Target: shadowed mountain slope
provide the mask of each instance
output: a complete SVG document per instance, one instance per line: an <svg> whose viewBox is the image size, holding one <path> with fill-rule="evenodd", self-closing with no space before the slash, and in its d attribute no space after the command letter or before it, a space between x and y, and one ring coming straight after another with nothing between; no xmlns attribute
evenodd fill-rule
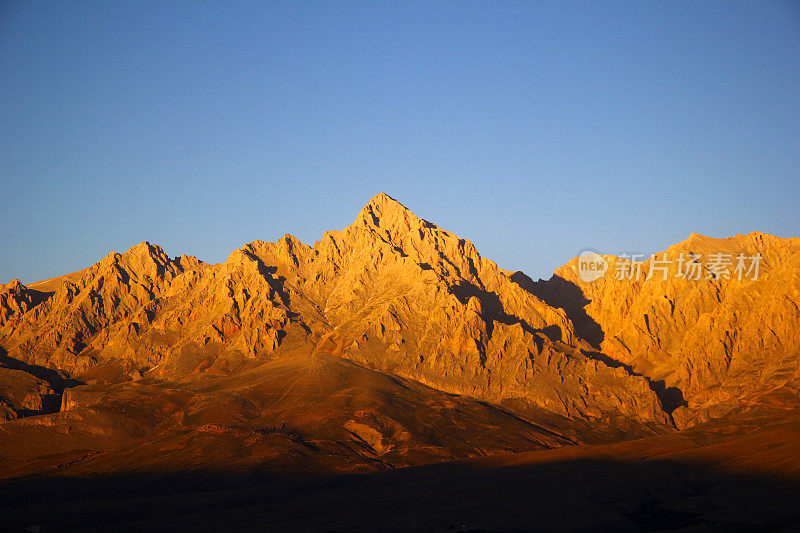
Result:
<svg viewBox="0 0 800 533"><path fill-rule="evenodd" d="M0 484L0 512L11 532L39 524L43 531L247 531L267 529L278 531L686 531L793 531L800 520L797 498L800 493L800 423L796 383L750 401L725 418L678 433L604 445L584 445L458 461L367 474L327 476L289 476L257 472L241 473L200 471L154 476L127 474L91 478L29 479Z"/></svg>

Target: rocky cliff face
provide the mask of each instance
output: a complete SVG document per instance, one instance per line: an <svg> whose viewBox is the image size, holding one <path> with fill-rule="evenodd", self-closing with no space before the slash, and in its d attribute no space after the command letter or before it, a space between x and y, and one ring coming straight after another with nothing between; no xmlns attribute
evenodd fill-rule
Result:
<svg viewBox="0 0 800 533"><path fill-rule="evenodd" d="M645 380L583 354L584 342L575 335L572 324L563 311L551 307L514 281L513 276L479 254L470 242L415 216L411 211L382 193L361 210L354 223L342 231L328 232L312 249L287 236L277 243L253 242L242 249L274 268L284 281L290 299L312 329L328 333L327 342L334 346L335 353L375 369L392 372L445 391L468 395L498 403L510 399L519 399L566 416L601 418L612 413L650 422L666 423L661 406Z"/></svg>
<svg viewBox="0 0 800 533"><path fill-rule="evenodd" d="M752 395L779 388L797 376L800 359L800 238L784 239L756 232L723 239L716 239L694 234L651 259L632 265L607 255L608 269L604 277L588 283L580 280L578 257L559 269L549 281L534 284L533 290L553 305L563 308L583 334L606 356L657 383L663 383L665 404L673 413L677 426L684 427L721 416ZM619 271L629 274L632 266L641 272L640 279L617 279Z"/></svg>
<svg viewBox="0 0 800 533"><path fill-rule="evenodd" d="M648 380L594 356L563 311L545 303L495 263L482 257L470 242L419 218L388 195L380 194L361 210L353 224L340 231L327 232L312 248L287 235L276 243L253 242L232 253L226 263L210 266L190 257L171 259L158 247L144 242L121 254L112 253L83 273L77 280L65 279L39 304L33 290L13 282L0 293L4 313L0 325L0 341L13 359L58 369L72 377L113 361L124 366L130 376L174 380L198 375L222 377L288 354L323 352L378 370L411 379L445 392L467 395L498 404L508 402L570 418L608 421L620 418L661 428L670 422Z"/></svg>
<svg viewBox="0 0 800 533"><path fill-rule="evenodd" d="M47 411L53 396L69 385L68 379L97 385L130 381L184 383L194 388L234 377L280 360L295 357L345 359L364 368L416 382L446 393L470 396L530 416L615 426L634 433L663 431L675 422L680 428L723 415L752 395L779 387L797 375L800 286L800 239L781 239L759 233L717 240L695 235L636 267L640 279L615 279L625 264L609 255L607 275L589 283L580 280L577 258L558 270L552 280L534 282L520 272L507 272L479 254L470 242L419 218L395 200L381 193L362 209L351 226L325 234L312 248L287 235L275 243L256 241L232 252L225 263L210 265L188 256L171 259L160 247L144 242L122 254L112 253L84 271L24 287L18 280L0 287L0 338L7 385L0 392L3 419ZM759 271L736 271L738 256L760 258ZM729 259L727 274L712 263L717 253Z"/></svg>
<svg viewBox="0 0 800 533"><path fill-rule="evenodd" d="M0 289L0 300L11 302L25 312L9 314L0 323L0 335L4 339L2 344L12 357L18 357L26 362L61 369L71 373L79 372L96 364L95 349L90 344L96 340L103 340L105 332L119 321L148 312L147 306L157 300L176 277L186 269L200 263L193 258L170 259L160 247L143 242L123 254L111 253L90 268L77 280L66 278L50 293L43 293L20 286L17 280Z"/></svg>
<svg viewBox="0 0 800 533"><path fill-rule="evenodd" d="M615 279L623 260L607 255L607 275L589 283L580 280L577 258L563 267L548 281L535 282L520 272L507 272L480 255L471 243L417 216L392 198L380 193L367 204L348 228L326 233L311 247L288 235L273 243L256 241L232 252L226 262L212 265L188 256L170 259L160 247L144 242L121 254L113 253L83 271L25 286L17 280L0 287L0 449L12 476L58 467L81 474L145 468L162 469L217 465L272 465L276 468L371 469L457 457L544 448L668 432L716 417L798 382L800 241L757 234L717 240L695 235L657 256L671 262L648 279L650 267L668 263L636 263L641 279ZM735 271L737 255L761 257L758 274ZM731 258L727 277L706 258L721 253ZM695 274L676 277L690 267Z"/></svg>

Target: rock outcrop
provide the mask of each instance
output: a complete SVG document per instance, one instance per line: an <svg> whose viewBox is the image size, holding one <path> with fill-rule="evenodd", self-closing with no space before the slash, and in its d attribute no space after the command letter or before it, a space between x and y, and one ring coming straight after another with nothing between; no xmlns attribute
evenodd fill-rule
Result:
<svg viewBox="0 0 800 533"><path fill-rule="evenodd" d="M15 369L0 367L0 421L16 419L20 416L45 413L48 401L55 393L46 381L42 380L27 372Z"/></svg>

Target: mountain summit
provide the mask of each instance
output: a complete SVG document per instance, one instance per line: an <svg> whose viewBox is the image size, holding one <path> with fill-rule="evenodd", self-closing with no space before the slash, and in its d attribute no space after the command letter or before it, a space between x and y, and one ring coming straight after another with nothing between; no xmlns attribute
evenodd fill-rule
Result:
<svg viewBox="0 0 800 533"><path fill-rule="evenodd" d="M385 230L392 229L398 230L403 229L407 230L425 223L415 215L406 207L395 199L384 193L379 193L371 199L369 203L362 208L357 217L354 225L362 225L366 227L372 227Z"/></svg>
<svg viewBox="0 0 800 533"><path fill-rule="evenodd" d="M796 240L753 234L719 242L694 236L667 251L709 255L716 246L731 254L739 250L766 258L762 281L713 280L698 282L617 281L613 276L616 258L608 275L588 285L580 280L573 260L548 281L534 282L522 273L510 273L480 255L473 244L419 217L383 192L372 198L349 227L327 232L311 247L288 234L274 243L255 241L231 252L227 262L211 265L190 256L171 258L159 247L144 241L122 254L113 253L82 271L25 287L17 281L0 286L0 347L7 385L0 384L3 424L0 445L25 473L85 449L114 449L134 468L162 468L161 446L182 450L169 467L220 462L214 450L228 440L251 443L225 461L269 462L283 469L289 456L311 469L374 468L379 464L403 465L439 459L668 433L728 413L757 394L795 378L797 362L798 245ZM46 459L40 450L17 445L32 435L69 426L71 437L59 440L60 456ZM74 472L99 472L110 467L100 459L81 460Z"/></svg>

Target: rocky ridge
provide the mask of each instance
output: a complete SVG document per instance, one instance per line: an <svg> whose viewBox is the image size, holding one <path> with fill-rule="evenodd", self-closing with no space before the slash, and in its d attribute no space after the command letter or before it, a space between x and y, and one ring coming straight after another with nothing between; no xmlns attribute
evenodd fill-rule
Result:
<svg viewBox="0 0 800 533"><path fill-rule="evenodd" d="M590 418L626 417L642 423L670 423L646 380L585 354L586 343L576 335L572 324L563 311L553 308L515 282L512 275L481 256L470 242L419 218L389 196L381 193L362 209L353 224L340 231L327 232L312 248L287 235L275 243L254 242L232 252L226 264L208 265L188 256L171 260L159 247L144 242L123 254L112 253L84 273L77 281L64 280L51 296L38 305L32 305L31 291L17 284L2 293L21 310L7 316L0 327L0 342L13 358L76 375L110 361L119 361L137 375L177 380L193 373L226 375L253 361L265 361L295 349L311 350L324 338L335 354L379 371L390 372L447 392L468 395L491 402L520 401L567 417ZM278 350L282 342L291 348Z"/></svg>
<svg viewBox="0 0 800 533"><path fill-rule="evenodd" d="M210 265L190 256L170 258L160 247L144 242L122 254L112 253L88 269L25 287L17 280L0 287L0 432L0 448L19 463L18 473L34 471L52 459L85 473L115 470L122 462L132 468L166 468L160 450L180 450L173 464L291 464L312 468L369 468L665 433L717 417L797 377L798 240L755 234L720 240L696 236L667 250L666 254L702 257L715 252L761 254L764 260L758 280L679 279L614 280L619 259L609 256L607 276L591 283L581 282L574 259L547 281L534 282L520 272L508 272L480 255L472 243L420 218L391 197L379 193L343 230L327 232L311 247L288 234L274 243L255 241L233 251L224 263ZM19 443L52 438L58 433L59 452L47 459Z"/></svg>
<svg viewBox="0 0 800 533"><path fill-rule="evenodd" d="M798 375L800 337L797 333L800 315L800 239L778 237L754 232L749 234L720 239L693 234L687 239L660 252L634 266L640 271L640 279L617 279L632 268L628 260L606 255L608 269L602 278L588 283L580 280L578 257L561 267L550 280L536 284L535 290L553 305L563 308L586 336L594 341L596 348L608 357L672 391L672 395L667 401L680 428L722 416L740 404L749 395L779 388ZM743 268L737 271L741 257ZM690 262L696 270L688 271Z"/></svg>

